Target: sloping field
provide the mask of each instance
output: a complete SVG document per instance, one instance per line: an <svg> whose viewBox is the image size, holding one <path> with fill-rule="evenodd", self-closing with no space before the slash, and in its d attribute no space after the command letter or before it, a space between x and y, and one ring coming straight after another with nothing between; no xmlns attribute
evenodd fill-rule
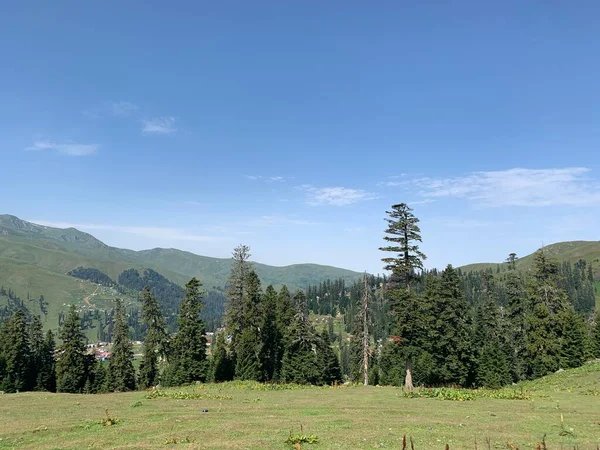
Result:
<svg viewBox="0 0 600 450"><path fill-rule="evenodd" d="M507 442L521 449L533 449L546 433L549 449L571 448L596 449L600 442L600 361L515 387L512 391L525 392L530 399L512 400L488 398L475 394L476 400L454 401L430 398L406 398L400 389L377 387L306 388L267 390L263 385L244 383L212 384L164 391L150 399L146 392L99 395L80 395L33 393L0 396L0 448L73 449L98 448L145 449L184 448L195 449L290 449L291 445L285 443L292 428L294 434L315 434L319 443L301 445L302 449L368 449L379 448L402 449L402 435L412 436L416 449L443 449L447 442L451 449L475 449L475 439L479 449L488 448L486 438L490 438L491 448L507 448ZM104 426L98 422L104 419L106 408L111 417L120 420L116 425Z"/></svg>

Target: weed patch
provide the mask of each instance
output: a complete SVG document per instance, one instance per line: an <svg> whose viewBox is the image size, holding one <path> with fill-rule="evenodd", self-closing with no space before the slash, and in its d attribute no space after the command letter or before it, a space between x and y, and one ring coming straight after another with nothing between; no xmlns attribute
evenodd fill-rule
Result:
<svg viewBox="0 0 600 450"><path fill-rule="evenodd" d="M232 400L234 396L221 394L214 394L206 392L201 392L189 390L183 390L175 391L167 390L153 389L146 394L146 399L167 398L181 400Z"/></svg>

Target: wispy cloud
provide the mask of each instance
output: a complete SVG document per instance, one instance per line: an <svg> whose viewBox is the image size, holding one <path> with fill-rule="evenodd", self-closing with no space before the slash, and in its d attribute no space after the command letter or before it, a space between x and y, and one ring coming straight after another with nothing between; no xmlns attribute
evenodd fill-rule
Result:
<svg viewBox="0 0 600 450"><path fill-rule="evenodd" d="M95 144L83 144L71 142L63 142L63 143L44 140L34 141L32 145L25 148L26 151L42 151L47 150L54 151L61 154L69 156L86 156L91 155L97 152L99 146Z"/></svg>
<svg viewBox="0 0 600 450"><path fill-rule="evenodd" d="M319 188L309 185L304 185L300 187L307 192L307 203L311 205L326 205L343 206L348 205L362 201L371 200L378 198L378 196L360 189L353 189L342 187L327 187Z"/></svg>
<svg viewBox="0 0 600 450"><path fill-rule="evenodd" d="M263 181L268 183L277 182L285 182L293 178L294 177L274 176L250 175L246 175L245 177L250 180L253 181Z"/></svg>
<svg viewBox="0 0 600 450"><path fill-rule="evenodd" d="M125 233L156 239L184 241L205 242L219 241L225 239L221 236L201 235L187 232L179 229L159 227L149 227L125 226L110 224L82 223L57 222L42 220L30 220L34 223L45 226L59 228L76 228L83 231L94 231L101 230Z"/></svg>
<svg viewBox="0 0 600 450"><path fill-rule="evenodd" d="M142 132L145 134L171 134L178 130L174 127L175 119L174 117L169 116L167 117L160 117L142 121L143 125Z"/></svg>
<svg viewBox="0 0 600 450"><path fill-rule="evenodd" d="M362 233L365 229L362 227L358 226L356 227L352 227L344 228L344 232L349 233Z"/></svg>
<svg viewBox="0 0 600 450"><path fill-rule="evenodd" d="M82 114L87 117L93 119L98 119L102 117L111 116L122 118L129 117L133 115L139 111L139 106L127 101L112 101L110 102L105 102L101 105L88 108L82 111Z"/></svg>
<svg viewBox="0 0 600 450"><path fill-rule="evenodd" d="M138 106L132 103L125 101L120 101L116 102L111 102L110 107L111 112L114 116L121 117L128 117L130 116L139 110Z"/></svg>
<svg viewBox="0 0 600 450"><path fill-rule="evenodd" d="M321 223L312 221L299 219L292 217L288 217L280 215L264 215L257 218L251 220L247 222L247 225L255 227L269 226L286 225L313 226L321 225L319 224Z"/></svg>
<svg viewBox="0 0 600 450"><path fill-rule="evenodd" d="M187 200L183 202L185 205L194 206L206 206L206 203L201 202L193 200Z"/></svg>
<svg viewBox="0 0 600 450"><path fill-rule="evenodd" d="M474 172L464 176L449 178L436 178L424 177L402 182L402 185L415 189L424 199L448 198L452 197L467 199L483 206L495 207L510 206L523 206L527 207L567 205L572 206L586 206L600 204L600 182L588 176L590 169L581 167L571 167L569 168L539 169L528 169L518 168L502 171Z"/></svg>

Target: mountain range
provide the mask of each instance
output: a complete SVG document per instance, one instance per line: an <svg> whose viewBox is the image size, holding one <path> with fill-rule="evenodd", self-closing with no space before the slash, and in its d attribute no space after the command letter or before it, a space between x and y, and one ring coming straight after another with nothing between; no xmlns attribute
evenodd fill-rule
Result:
<svg viewBox="0 0 600 450"><path fill-rule="evenodd" d="M123 292L71 276L72 271L78 268L95 269L116 282L121 273L129 269L135 269L142 273L148 268L179 285L184 285L192 276L199 278L207 290L222 290L229 275L232 263L231 259L207 257L176 249L155 248L150 250L136 251L109 246L89 234L73 228L61 229L35 224L10 215L0 215L0 286L11 290L24 301L29 300L28 308L40 315L37 299L42 295L47 306L46 321L48 327L56 328L58 315L70 304L77 304L100 308L109 304ZM342 278L348 281L356 280L361 273L335 267L312 264L301 264L279 267L252 262L264 286L271 284L277 286L286 285L292 290L304 289L309 285L330 279ZM558 260L573 262L583 259L592 264L596 272L600 267L600 241L572 241L553 244L545 247L546 251ZM470 264L460 269L467 271L502 268L502 262ZM517 260L517 269L528 270L533 260L533 255L528 255ZM0 295L0 307L7 298Z"/></svg>
<svg viewBox="0 0 600 450"><path fill-rule="evenodd" d="M146 269L152 269L173 282L183 286L193 276L200 279L206 289L223 289L230 272L232 260L198 255L182 250L161 248L139 251L111 247L89 234L73 228L61 229L35 224L10 215L0 215L0 285L12 290L22 299L37 299L42 294L49 307L47 317L53 327L59 313L69 304L86 303L101 304L111 300L119 293L68 275L70 271L80 267L97 269L115 281L126 269L136 269L141 273ZM301 264L279 267L252 262L253 266L264 285L272 284L276 286L287 285L290 290L305 289L308 285L331 279L342 278L349 281L359 278L360 273L339 268L314 264ZM39 313L32 301L33 312Z"/></svg>

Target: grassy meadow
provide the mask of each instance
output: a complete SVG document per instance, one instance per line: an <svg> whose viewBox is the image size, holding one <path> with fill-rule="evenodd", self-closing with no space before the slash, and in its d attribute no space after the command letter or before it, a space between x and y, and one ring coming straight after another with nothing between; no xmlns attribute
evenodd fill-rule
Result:
<svg viewBox="0 0 600 450"><path fill-rule="evenodd" d="M596 449L600 442L600 361L501 391L449 391L456 400L433 398L407 398L399 388L350 386L327 388L284 386L266 386L255 383L233 383L197 385L178 389L98 395L27 393L0 396L0 449L82 449L95 448L150 449L182 448L199 449L293 449L286 441L290 434L313 434L319 439L317 443L300 445L304 449L402 449L402 435L412 436L416 449L443 449L448 442L450 449L475 449L475 440L479 449L489 448L486 439L490 437L490 448L507 448L534 449L545 433L549 449L571 448ZM516 393L526 399L517 400L494 398ZM118 423L107 426L105 411Z"/></svg>

